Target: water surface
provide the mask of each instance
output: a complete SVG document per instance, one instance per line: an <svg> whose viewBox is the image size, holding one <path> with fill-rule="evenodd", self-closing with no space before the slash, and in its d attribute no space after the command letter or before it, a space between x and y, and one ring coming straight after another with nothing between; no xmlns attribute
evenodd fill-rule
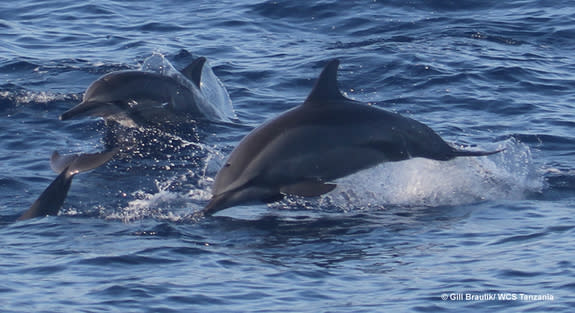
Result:
<svg viewBox="0 0 575 313"><path fill-rule="evenodd" d="M574 260L575 139L574 135L575 11L567 1L268 1L171 1L158 3L106 1L80 3L73 1L21 1L0 4L0 189L3 195L0 205L0 300L3 312L349 312L493 312L539 311L570 312L575 305ZM340 85L349 97L422 121L449 141L467 148L506 150L498 155L441 162L418 159L383 165L342 179L334 192L318 199L289 198L277 204L234 207L206 220L192 221L182 218L207 204L213 178L227 155L250 129L304 101L323 65L332 58L340 58ZM173 134L149 133L141 154L119 159L75 179L60 216L14 222L55 177L48 164L52 150L68 153L101 151L105 130L103 121L91 118L62 122L57 116L80 101L86 87L101 75L115 70L138 69L153 53L162 55L179 69L198 56L206 56L231 96L237 118L236 123L204 125L192 123ZM554 300L457 300L468 295L541 295Z"/></svg>

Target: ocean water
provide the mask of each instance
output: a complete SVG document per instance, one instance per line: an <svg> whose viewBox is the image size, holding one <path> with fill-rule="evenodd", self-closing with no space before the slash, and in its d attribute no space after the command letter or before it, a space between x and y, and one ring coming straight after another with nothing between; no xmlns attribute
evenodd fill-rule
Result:
<svg viewBox="0 0 575 313"><path fill-rule="evenodd" d="M571 312L575 306L575 220L573 216L575 201L575 9L570 1L177 1L34 1L0 2L0 280L0 312L545 312ZM304 101L323 65L332 58L340 58L340 86L348 96L423 122L455 145L471 149L505 149L500 154L478 158L461 158L446 162L418 159L384 164L339 180L337 190L317 199L288 198L275 204L239 206L200 221L185 218L208 203L214 176L233 147L255 126ZM152 55L159 55L180 69L199 56L205 56L230 95L236 116L232 123L190 124L168 133L144 132L140 153L125 155L94 171L77 176L59 216L15 222L56 176L48 165L51 152L72 153L102 151L106 130L103 121L95 118L59 121L58 115L78 103L89 84L103 74L117 70L138 69Z"/></svg>

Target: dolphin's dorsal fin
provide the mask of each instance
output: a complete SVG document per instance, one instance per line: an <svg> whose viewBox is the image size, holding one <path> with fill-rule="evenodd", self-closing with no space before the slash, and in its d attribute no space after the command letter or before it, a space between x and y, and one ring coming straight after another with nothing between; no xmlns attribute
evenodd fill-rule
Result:
<svg viewBox="0 0 575 313"><path fill-rule="evenodd" d="M317 80L314 87L304 103L304 105L320 105L335 100L349 100L340 91L338 87L337 74L339 63L338 58L333 60L329 61L322 71Z"/></svg>
<svg viewBox="0 0 575 313"><path fill-rule="evenodd" d="M96 168L102 165L111 159L119 150L117 147L113 149L102 152L90 154L68 155L61 155L56 151L52 154L51 161L51 166L54 171L58 173L65 171L67 171L70 176Z"/></svg>
<svg viewBox="0 0 575 313"><path fill-rule="evenodd" d="M189 65L181 71L183 75L190 79L199 89L201 80L202 72L203 67L206 61L206 57L200 57L195 60Z"/></svg>

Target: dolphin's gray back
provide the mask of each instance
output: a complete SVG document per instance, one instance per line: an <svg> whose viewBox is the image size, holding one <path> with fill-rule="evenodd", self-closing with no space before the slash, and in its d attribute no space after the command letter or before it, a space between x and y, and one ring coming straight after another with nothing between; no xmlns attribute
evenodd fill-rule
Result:
<svg viewBox="0 0 575 313"><path fill-rule="evenodd" d="M170 87L177 85L173 78L156 73L151 72L133 71L119 71L107 74L98 79L89 87L84 95L84 101L96 101L105 102L112 98L126 98L136 100L140 98L147 98L159 101L168 100L169 96Z"/></svg>

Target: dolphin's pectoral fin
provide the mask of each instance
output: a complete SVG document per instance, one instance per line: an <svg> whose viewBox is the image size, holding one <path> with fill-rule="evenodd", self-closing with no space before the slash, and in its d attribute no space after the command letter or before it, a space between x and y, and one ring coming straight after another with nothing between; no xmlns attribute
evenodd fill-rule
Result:
<svg viewBox="0 0 575 313"><path fill-rule="evenodd" d="M316 181L306 181L298 183L281 187L280 190L283 193L292 195L296 195L306 197L312 197L319 196L323 194L327 193L333 190L338 185L334 184L324 183Z"/></svg>

